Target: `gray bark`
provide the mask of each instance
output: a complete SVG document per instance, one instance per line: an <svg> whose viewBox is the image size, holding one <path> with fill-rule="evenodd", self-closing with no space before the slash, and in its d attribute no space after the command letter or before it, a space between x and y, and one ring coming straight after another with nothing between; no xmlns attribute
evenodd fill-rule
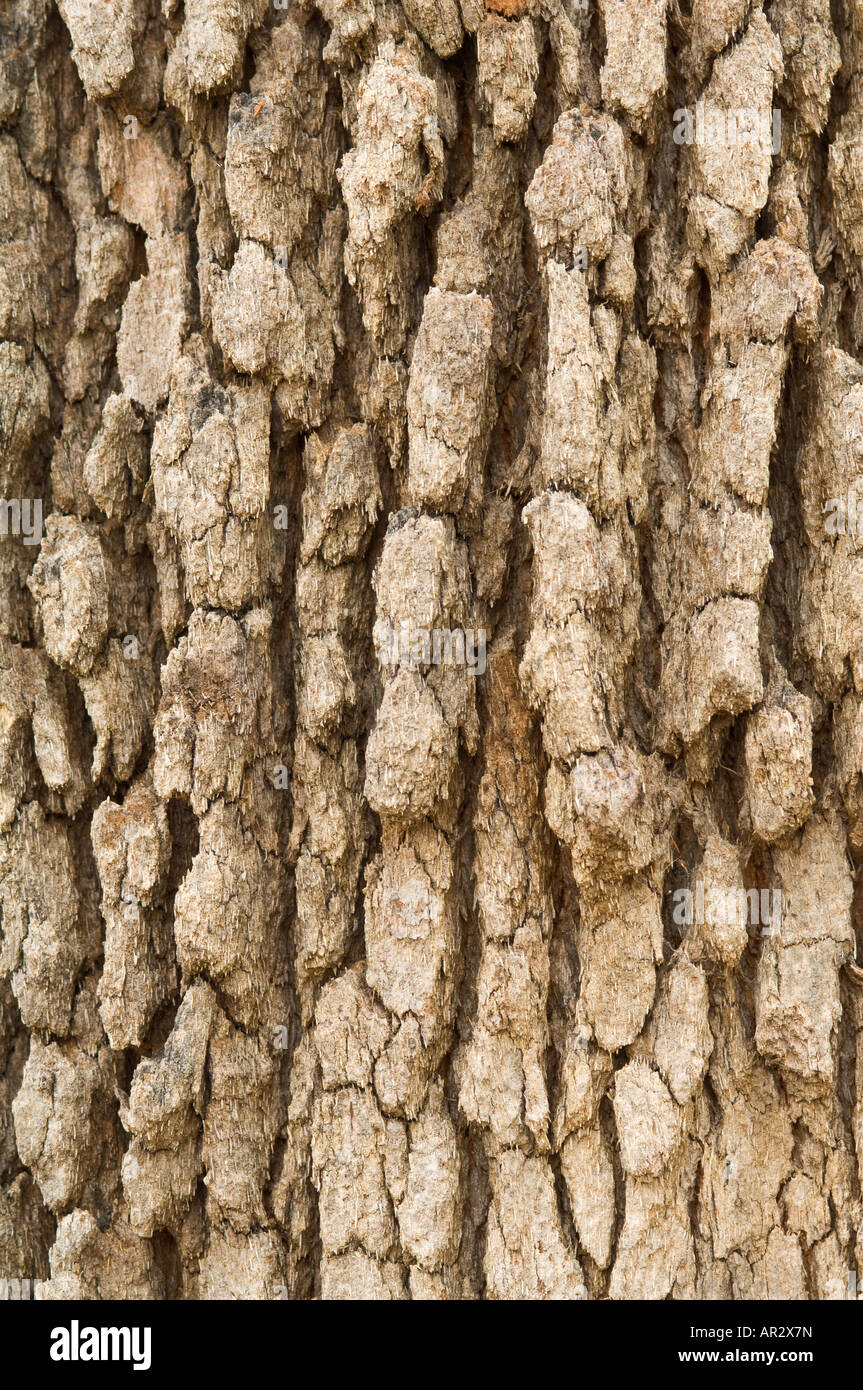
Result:
<svg viewBox="0 0 863 1390"><path fill-rule="evenodd" d="M0 27L0 1279L41 1279L44 1299L842 1299L862 1276L863 1038L857 873L863 849L863 4L852 0L350 0L7 0Z"/></svg>

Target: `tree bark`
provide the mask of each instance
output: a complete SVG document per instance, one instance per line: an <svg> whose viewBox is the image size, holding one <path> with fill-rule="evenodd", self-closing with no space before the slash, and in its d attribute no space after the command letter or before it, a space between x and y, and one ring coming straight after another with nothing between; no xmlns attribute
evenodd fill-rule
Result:
<svg viewBox="0 0 863 1390"><path fill-rule="evenodd" d="M863 972L856 966L863 804L863 2L854 0L285 0L7 0L0 22L0 1278L40 1280L43 1299L844 1299L863 1277Z"/></svg>

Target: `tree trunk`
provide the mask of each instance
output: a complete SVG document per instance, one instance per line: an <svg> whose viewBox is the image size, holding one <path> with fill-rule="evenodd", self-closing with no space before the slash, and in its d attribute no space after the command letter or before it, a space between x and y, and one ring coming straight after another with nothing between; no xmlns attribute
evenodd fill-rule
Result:
<svg viewBox="0 0 863 1390"><path fill-rule="evenodd" d="M862 1277L863 1003L855 943L863 837L863 41L863 0L228 0L7 0L0 18L0 915L0 1277L41 1280L44 1299L843 1299Z"/></svg>

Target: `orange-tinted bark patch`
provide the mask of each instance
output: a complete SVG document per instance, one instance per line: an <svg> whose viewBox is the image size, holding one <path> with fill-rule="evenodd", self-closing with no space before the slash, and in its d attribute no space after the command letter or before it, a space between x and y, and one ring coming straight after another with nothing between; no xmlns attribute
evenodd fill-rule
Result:
<svg viewBox="0 0 863 1390"><path fill-rule="evenodd" d="M527 8L527 0L485 0L486 11L500 15L506 18L516 18L521 16Z"/></svg>

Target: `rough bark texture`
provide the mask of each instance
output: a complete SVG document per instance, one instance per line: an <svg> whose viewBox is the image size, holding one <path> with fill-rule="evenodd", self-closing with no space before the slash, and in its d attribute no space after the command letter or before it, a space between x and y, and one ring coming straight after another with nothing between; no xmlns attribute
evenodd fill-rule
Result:
<svg viewBox="0 0 863 1390"><path fill-rule="evenodd" d="M41 1280L42 1298L541 1299L846 1298L863 1280L863 1004L858 954L863 810L863 0L86 0L4 0L0 39L0 1278Z"/></svg>

